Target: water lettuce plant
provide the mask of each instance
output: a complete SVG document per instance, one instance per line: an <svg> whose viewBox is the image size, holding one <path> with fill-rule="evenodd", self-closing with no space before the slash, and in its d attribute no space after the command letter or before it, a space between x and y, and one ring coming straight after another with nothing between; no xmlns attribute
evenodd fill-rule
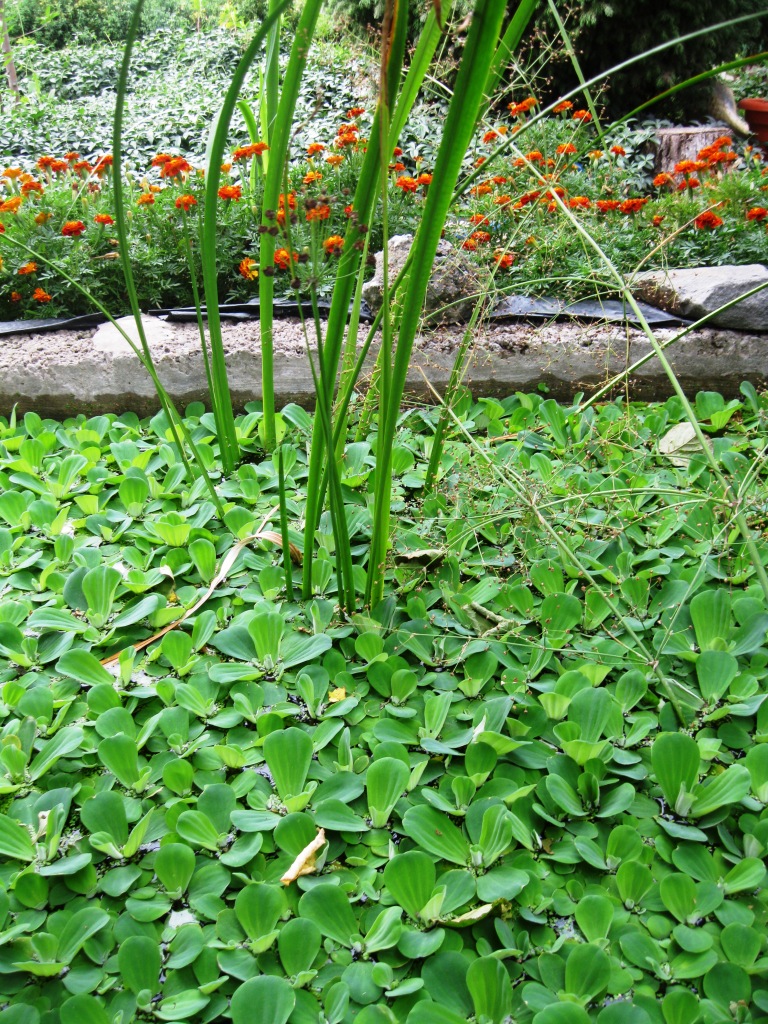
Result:
<svg viewBox="0 0 768 1024"><path fill-rule="evenodd" d="M42 1021L53 1009L62 1020L259 1021L402 1021L645 1022L727 1018L736 994L744 1022L765 1020L766 680L768 669L768 612L754 566L733 528L733 511L701 455L677 466L659 452L658 439L685 416L677 397L651 407L615 402L559 410L538 394L475 402L463 391L454 409L436 489L420 495L439 409L413 408L398 427L414 458L394 474L399 550L428 552L428 564L399 556L387 566L384 601L351 617L340 614L335 574L320 574L311 600L287 594L279 531L249 529L275 511L276 466L269 455L219 483L227 503L223 520L169 445L164 420L108 415L54 422L32 414L0 422L0 574L4 597L0 613L0 961L3 1013L12 1021ZM735 478L751 528L763 530L767 400L745 384L725 428L712 435L718 458ZM304 419L288 408L281 415L297 458L290 469L290 507L306 508L309 473ZM187 409L185 429L214 443L212 416L199 405ZM554 535L523 502L508 472L514 464ZM720 409L713 395L701 393L696 409ZM141 464L147 489L125 487ZM372 480L364 476L355 493L371 497Z"/></svg>

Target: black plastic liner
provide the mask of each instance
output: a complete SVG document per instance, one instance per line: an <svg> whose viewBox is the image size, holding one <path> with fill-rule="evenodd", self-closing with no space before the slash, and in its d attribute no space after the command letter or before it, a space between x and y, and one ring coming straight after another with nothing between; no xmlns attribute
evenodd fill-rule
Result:
<svg viewBox="0 0 768 1024"><path fill-rule="evenodd" d="M486 318L489 323L515 322L542 323L557 321L575 321L589 323L626 324L637 327L641 326L633 312L621 300L585 300L569 303L550 298L534 298L526 296L506 296ZM47 319L0 321L0 335L39 333L60 330L73 330L100 325L107 321L103 315L96 313L65 319ZM241 303L222 304L219 308L220 319L230 321L247 321L259 318L260 304L258 298ZM657 328L686 326L690 322L638 301L638 306L647 322ZM303 316L311 320L313 314L312 303L289 300L276 300L273 305L274 316L279 319ZM168 322L196 322L197 316L194 306L151 310L148 315L156 316ZM371 322L374 315L364 302L360 311L360 321ZM320 317L327 317L330 307L328 302L317 302Z"/></svg>

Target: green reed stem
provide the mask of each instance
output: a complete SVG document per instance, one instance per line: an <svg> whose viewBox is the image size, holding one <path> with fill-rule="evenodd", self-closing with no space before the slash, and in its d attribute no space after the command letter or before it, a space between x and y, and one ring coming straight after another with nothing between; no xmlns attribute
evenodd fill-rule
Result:
<svg viewBox="0 0 768 1024"><path fill-rule="evenodd" d="M391 506L392 458L398 416L413 345L418 328L429 279L444 223L453 197L461 166L479 115L490 63L495 53L505 9L504 0L479 0L475 9L446 122L422 219L412 248L413 264L404 300L392 373L391 389L380 424L375 475L375 497L366 594L372 607L383 598Z"/></svg>
<svg viewBox="0 0 768 1024"><path fill-rule="evenodd" d="M271 28L288 5L289 0L281 0L261 25L237 66L225 96L209 141L207 157L205 203L202 236L202 257L203 279L210 344L213 388L211 399L220 447L224 473L231 472L239 457L239 448L224 353L219 309L218 276L216 257L218 192L221 178L221 170L231 121L243 83Z"/></svg>
<svg viewBox="0 0 768 1024"><path fill-rule="evenodd" d="M267 73L267 105L270 128L270 153L264 188L261 222L264 230L260 237L260 306L260 336L262 363L262 393L264 420L264 437L266 449L272 450L276 443L274 384L273 310L274 294L274 266L275 236L278 227L276 217L284 167L286 163L295 107L322 0L307 0L297 27L278 105L275 99L275 115L271 115L271 79L272 69L268 60ZM275 53L275 70L277 69L277 53ZM286 221L290 214L286 208Z"/></svg>

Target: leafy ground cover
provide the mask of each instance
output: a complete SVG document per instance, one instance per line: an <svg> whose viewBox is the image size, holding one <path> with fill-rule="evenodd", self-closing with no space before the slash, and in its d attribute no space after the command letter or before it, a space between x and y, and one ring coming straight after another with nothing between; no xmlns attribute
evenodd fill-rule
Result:
<svg viewBox="0 0 768 1024"><path fill-rule="evenodd" d="M660 455L658 441L685 417L678 398L656 405L559 406L542 396L518 394L504 401L457 399L435 491L423 489L437 413L419 407L402 412L393 455L395 521L384 601L360 614L338 617L330 521L320 520L310 602L298 605L287 595L284 562L300 561L311 417L292 405L278 419L283 445L270 457L260 451L261 410L254 404L236 423L246 459L230 477L220 475L212 415L190 406L185 418L226 509L219 520L203 482L188 475L170 443L166 420L106 415L57 423L32 414L0 422L0 721L0 973L4 1021L21 1024L130 1021L347 1022L598 1024L682 1024L768 1021L766 930L768 609L720 485L700 454ZM765 536L768 399L744 384L739 402L702 392L695 410L751 528ZM371 479L379 437L367 431L347 442L342 483L358 590L371 520ZM285 475L291 559L281 551L275 517L280 471Z"/></svg>
<svg viewBox="0 0 768 1024"><path fill-rule="evenodd" d="M464 161L464 179L446 227L447 236L489 270L489 288L536 294L564 291L571 298L616 292L615 270L627 276L639 268L768 262L768 239L764 167L759 151L733 145L726 137L668 175L653 176L647 149L649 132L594 125L590 112L565 101L547 118L520 92L515 100L502 94L487 114ZM11 111L0 135L9 163L2 177L0 315L7 318L78 314L92 309L82 287L114 312L126 312L127 298L113 229L114 206L108 156L118 60L113 49L80 47L51 54L51 66L41 70L37 46L19 57L29 100ZM198 223L204 209L202 166L208 128L241 44L230 33L194 36L182 45L174 33L160 33L137 44L124 147L131 214L129 244L142 308L193 304L188 257L199 275ZM274 270L276 294L328 294L335 271L372 121L369 105L370 59L361 52L351 61L343 47L326 40L302 84L283 197L271 229L279 235ZM239 122L219 201L217 256L221 299L243 301L259 292L256 262L263 223L263 175L270 151ZM440 93L429 93L417 106L392 157L387 213L390 234L416 230L429 185L446 104ZM368 232L371 253L382 245L381 213L377 210L355 244ZM593 240L587 244L565 214L566 206ZM244 96L255 104L259 77L254 76ZM595 243L614 266L608 271Z"/></svg>

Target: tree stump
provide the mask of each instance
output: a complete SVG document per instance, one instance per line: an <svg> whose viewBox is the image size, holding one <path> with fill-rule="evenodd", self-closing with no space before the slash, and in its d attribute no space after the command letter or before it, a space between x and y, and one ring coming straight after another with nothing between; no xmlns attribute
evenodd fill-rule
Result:
<svg viewBox="0 0 768 1024"><path fill-rule="evenodd" d="M678 126L658 129L656 133L657 145L654 165L656 173L671 173L678 162L685 160L695 160L699 151L724 135L733 136L732 130L726 124L710 124L703 126L684 127Z"/></svg>

